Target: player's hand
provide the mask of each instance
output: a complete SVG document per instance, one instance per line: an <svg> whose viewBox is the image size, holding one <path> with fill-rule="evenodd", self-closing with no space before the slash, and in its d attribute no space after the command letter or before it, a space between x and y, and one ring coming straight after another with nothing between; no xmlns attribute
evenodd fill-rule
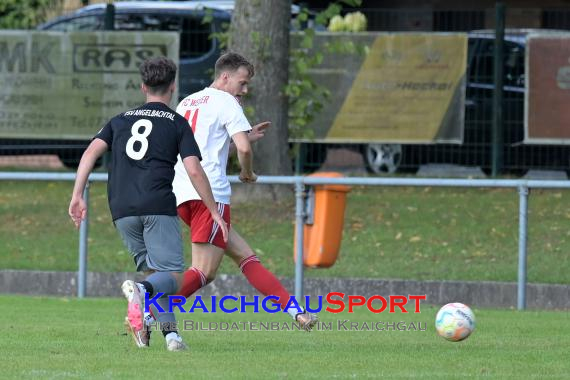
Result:
<svg viewBox="0 0 570 380"><path fill-rule="evenodd" d="M81 221L85 219L87 212L87 206L83 198L72 198L69 207L68 213L77 228L79 228Z"/></svg>
<svg viewBox="0 0 570 380"><path fill-rule="evenodd" d="M243 172L240 172L239 178L242 183L252 183L256 182L258 177L257 176L254 172L247 172L241 171Z"/></svg>
<svg viewBox="0 0 570 380"><path fill-rule="evenodd" d="M219 213L214 214L216 215L212 214L212 216L213 220L221 227L223 236L223 239L227 244L229 232L228 234L228 228L227 224Z"/></svg>
<svg viewBox="0 0 570 380"><path fill-rule="evenodd" d="M264 137L265 131L271 126L271 122L267 121L260 123L253 126L251 131L249 132L248 137L249 141L252 143Z"/></svg>

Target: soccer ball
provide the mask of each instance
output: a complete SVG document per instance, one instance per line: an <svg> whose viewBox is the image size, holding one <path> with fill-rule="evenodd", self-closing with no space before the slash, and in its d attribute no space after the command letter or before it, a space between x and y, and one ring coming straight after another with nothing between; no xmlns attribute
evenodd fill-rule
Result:
<svg viewBox="0 0 570 380"><path fill-rule="evenodd" d="M455 342L464 340L472 333L475 328L475 317L471 309L467 306L461 303L450 303L443 306L438 312L436 316L435 325L438 334L447 340Z"/></svg>

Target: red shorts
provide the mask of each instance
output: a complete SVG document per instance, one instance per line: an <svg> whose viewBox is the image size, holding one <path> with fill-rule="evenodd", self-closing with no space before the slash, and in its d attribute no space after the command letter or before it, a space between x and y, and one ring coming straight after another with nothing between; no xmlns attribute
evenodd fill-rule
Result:
<svg viewBox="0 0 570 380"><path fill-rule="evenodd" d="M179 216L190 228L190 235L192 243L209 243L222 249L226 249L227 244L223 239L222 231L217 223L214 222L209 211L206 207L202 200L191 200L181 204L176 208ZM227 224L228 230L230 227L230 205L222 203L217 203L218 209L223 219Z"/></svg>

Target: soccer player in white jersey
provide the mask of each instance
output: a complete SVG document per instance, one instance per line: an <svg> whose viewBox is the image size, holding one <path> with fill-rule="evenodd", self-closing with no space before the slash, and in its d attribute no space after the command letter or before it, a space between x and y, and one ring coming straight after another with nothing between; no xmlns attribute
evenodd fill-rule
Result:
<svg viewBox="0 0 570 380"><path fill-rule="evenodd" d="M177 293L184 269L184 257L175 197L172 191L175 163L182 157L181 164L187 179L193 183L204 201L205 212L218 224L220 233L227 236L227 227L216 207L209 183L200 163L200 151L185 119L168 107L175 87L176 65L164 56L147 60L140 65L142 81L141 89L146 96L146 103L140 107L121 113L110 120L95 136L82 157L78 169L68 213L78 228L87 211L83 193L89 175L97 159L109 149L113 155L109 171L108 190L109 204L113 222L132 256L138 270L148 275L140 284L130 280L123 282L122 289L128 301L128 309L125 324L139 347L147 347L149 334L144 327L144 293L171 295ZM186 348L176 330L163 330L168 351L179 351ZM157 320L175 326L174 315L159 315Z"/></svg>
<svg viewBox="0 0 570 380"><path fill-rule="evenodd" d="M226 223L230 226L230 203L231 191L230 184L226 176L226 171L231 140L235 145L241 170L239 177L242 182L249 183L256 182L257 176L253 171L251 142L261 138L270 123L266 122L251 127L240 104L240 98L247 93L249 83L254 74L254 67L241 55L231 52L222 55L215 64L215 79L211 86L188 96L179 103L176 111L188 120L202 154L202 165L210 182L216 203ZM273 295L279 297L278 302L283 310L289 301L290 295L277 278L261 264L258 258L246 242L237 232L232 225L230 229L227 243L223 240L217 225L206 211L203 202L190 182L179 159L175 169L173 189L177 199L178 215L189 226L192 244L192 267L185 272L180 294L188 297L213 280L220 263L225 253L233 259L252 286L265 296ZM294 308L289 308L289 313L305 330L310 331L317 320L316 316Z"/></svg>

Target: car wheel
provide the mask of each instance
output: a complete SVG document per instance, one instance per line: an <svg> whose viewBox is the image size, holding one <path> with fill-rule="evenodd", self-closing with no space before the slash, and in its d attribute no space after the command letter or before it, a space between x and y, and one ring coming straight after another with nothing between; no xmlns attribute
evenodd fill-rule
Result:
<svg viewBox="0 0 570 380"><path fill-rule="evenodd" d="M367 169L370 173L381 174L388 174L396 172L400 167L402 159L402 148L401 144L368 144L363 146L363 158Z"/></svg>

